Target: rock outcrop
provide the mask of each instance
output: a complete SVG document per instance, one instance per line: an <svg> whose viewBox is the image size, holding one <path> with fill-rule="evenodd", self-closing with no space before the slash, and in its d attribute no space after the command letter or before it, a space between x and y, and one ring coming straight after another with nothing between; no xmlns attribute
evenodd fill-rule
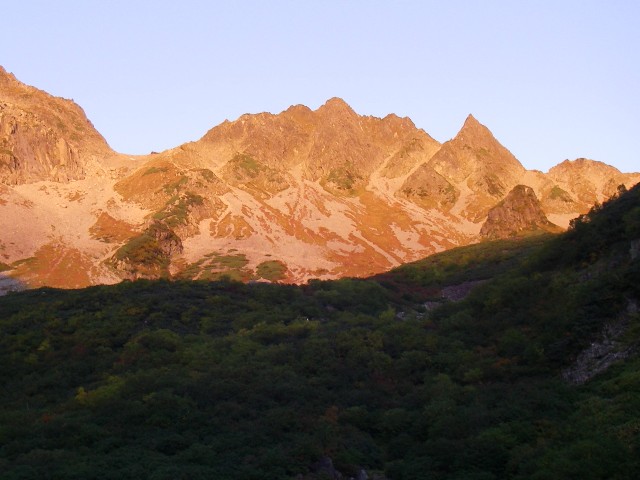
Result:
<svg viewBox="0 0 640 480"><path fill-rule="evenodd" d="M621 339L630 326L632 316L638 314L638 305L636 300L629 300L626 311L621 314L618 318L606 324L598 338L578 355L574 363L562 371L562 378L569 383L579 385L585 383L597 375L606 371L610 366L627 358L638 351L638 345L626 345Z"/></svg>
<svg viewBox="0 0 640 480"><path fill-rule="evenodd" d="M541 232L558 232L562 230L548 220L532 188L524 185L516 185L498 205L489 210L487 218L480 231L481 238L494 239L505 238Z"/></svg>
<svg viewBox="0 0 640 480"><path fill-rule="evenodd" d="M24 85L0 66L0 183L14 185L44 180L67 182L84 178L86 173L84 163L87 157L93 155L100 156L111 152L105 140L94 128L80 107L71 101L54 97L35 88Z"/></svg>
<svg viewBox="0 0 640 480"><path fill-rule="evenodd" d="M153 220L143 233L133 238L115 252L109 261L112 266L121 272L125 278L132 280L143 278L152 278L167 277L169 273L169 265L172 257L183 252L182 240L163 222Z"/></svg>

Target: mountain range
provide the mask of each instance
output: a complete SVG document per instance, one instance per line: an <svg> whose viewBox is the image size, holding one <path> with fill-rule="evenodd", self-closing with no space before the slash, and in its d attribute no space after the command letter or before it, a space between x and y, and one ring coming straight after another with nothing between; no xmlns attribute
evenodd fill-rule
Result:
<svg viewBox="0 0 640 480"><path fill-rule="evenodd" d="M78 105L24 84L0 67L0 276L0 289L45 286L74 288L140 278L217 279L224 275L244 281L262 280L298 283L314 278L325 279L376 274L427 255L486 239L563 230L572 219L616 193L619 185L630 187L640 181L640 173L623 173L604 163L586 159L562 162L545 173L527 169L471 114L454 138L441 144L406 118L390 114L383 118L357 115L342 99L332 98L315 111L298 104L278 114L247 114L212 128L200 139L165 151L142 156L125 155L112 150Z"/></svg>

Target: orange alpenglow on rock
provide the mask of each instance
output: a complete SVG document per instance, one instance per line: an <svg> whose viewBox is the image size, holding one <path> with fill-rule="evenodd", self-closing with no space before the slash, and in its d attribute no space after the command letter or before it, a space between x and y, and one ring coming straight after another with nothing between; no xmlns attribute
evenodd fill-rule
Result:
<svg viewBox="0 0 640 480"><path fill-rule="evenodd" d="M443 250L496 237L532 230L557 231L553 224L566 228L570 220L612 195L621 183L629 187L640 181L640 174L625 174L602 163L583 159L558 165L545 174L527 169L471 114L455 137L442 145L408 119L389 114L383 118L358 115L345 101L333 97L315 111L298 104L278 114L246 114L212 128L201 139L152 155L134 157L113 152L76 104L23 84L0 68L0 263L4 274L27 286L76 287L139 278L217 279L225 276L244 281L304 282L309 279L372 275ZM58 270L63 264L67 275L49 274Z"/></svg>
<svg viewBox="0 0 640 480"><path fill-rule="evenodd" d="M481 238L496 239L546 232L560 232L562 229L548 220L536 195L532 188L524 185L516 185L500 203L489 210L487 218L480 231Z"/></svg>

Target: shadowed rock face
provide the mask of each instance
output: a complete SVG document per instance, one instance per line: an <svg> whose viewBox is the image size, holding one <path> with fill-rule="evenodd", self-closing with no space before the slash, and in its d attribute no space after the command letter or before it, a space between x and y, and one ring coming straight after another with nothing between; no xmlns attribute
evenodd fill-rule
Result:
<svg viewBox="0 0 640 480"><path fill-rule="evenodd" d="M531 187L517 184L502 201L488 212L487 218L480 231L481 238L494 239L505 238L543 231L552 232L561 231L560 227L553 224L548 220L534 191Z"/></svg>

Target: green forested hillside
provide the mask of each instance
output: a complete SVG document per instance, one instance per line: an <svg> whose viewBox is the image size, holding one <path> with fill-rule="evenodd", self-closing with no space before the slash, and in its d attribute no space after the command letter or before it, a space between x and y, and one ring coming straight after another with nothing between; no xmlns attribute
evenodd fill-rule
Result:
<svg viewBox="0 0 640 480"><path fill-rule="evenodd" d="M636 478L640 467L640 325L637 308L640 293L640 188L636 187L581 218L566 235L489 243L449 251L369 280L314 281L301 287L264 284L144 281L72 291L40 289L0 297L0 405L0 470L2 479L244 479L329 478L336 473L317 466L329 458L346 479L365 469L370 478L409 479L479 479ZM471 290L470 296L455 302L442 298L450 292Z"/></svg>

